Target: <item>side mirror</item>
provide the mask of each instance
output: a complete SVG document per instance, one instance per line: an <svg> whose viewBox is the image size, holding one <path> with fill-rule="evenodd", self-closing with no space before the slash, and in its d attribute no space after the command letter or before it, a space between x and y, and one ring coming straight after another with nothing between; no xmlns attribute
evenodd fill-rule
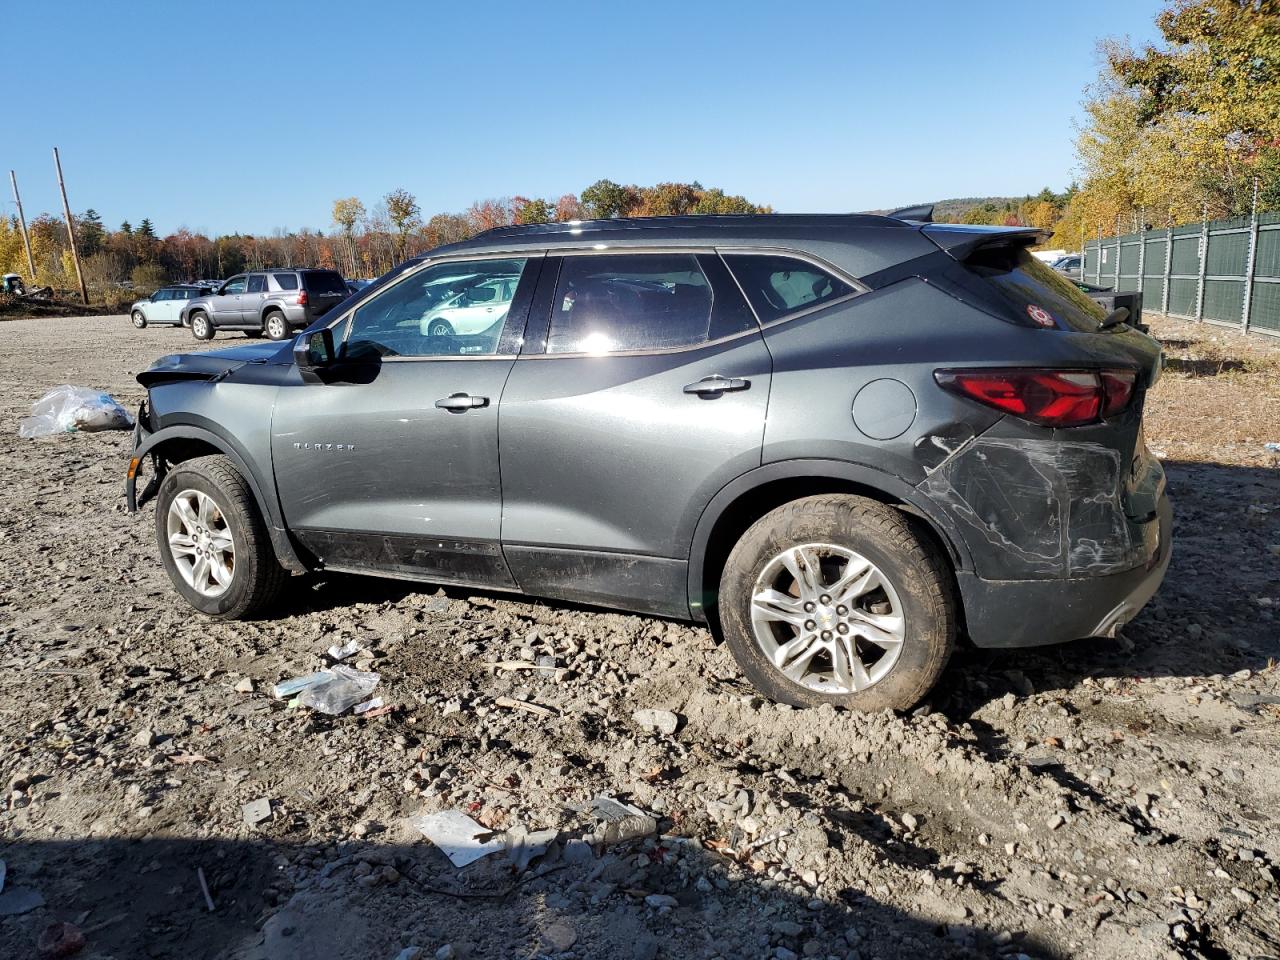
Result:
<svg viewBox="0 0 1280 960"><path fill-rule="evenodd" d="M317 371L332 365L336 359L336 353L332 330L328 327L300 335L294 343L293 352L295 362L304 379L318 380Z"/></svg>

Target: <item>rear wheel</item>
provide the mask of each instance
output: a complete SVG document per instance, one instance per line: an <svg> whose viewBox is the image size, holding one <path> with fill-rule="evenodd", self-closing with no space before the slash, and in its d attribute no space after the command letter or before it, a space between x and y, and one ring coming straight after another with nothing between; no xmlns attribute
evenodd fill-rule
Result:
<svg viewBox="0 0 1280 960"><path fill-rule="evenodd" d="M283 341L288 335L288 325L283 313L274 310L267 313L263 321L263 330L272 341Z"/></svg>
<svg viewBox="0 0 1280 960"><path fill-rule="evenodd" d="M204 312L196 312L191 315L190 323L192 332L194 337L199 340L211 340L214 336L214 330L208 317Z"/></svg>
<svg viewBox="0 0 1280 960"><path fill-rule="evenodd" d="M139 310L134 310L131 314L131 320L134 326L139 329L143 329L148 325L144 314Z"/></svg>
<svg viewBox="0 0 1280 960"><path fill-rule="evenodd" d="M246 483L229 458L217 454L182 462L173 467L162 482L156 500L156 533L163 564L179 594L200 612L226 620L247 617L274 599L287 575L276 559L266 528Z"/></svg>
<svg viewBox="0 0 1280 960"><path fill-rule="evenodd" d="M943 559L931 544L915 535L902 513L874 501L850 495L824 495L797 500L774 510L751 526L731 552L721 578L719 614L728 646L751 683L773 699L798 706L832 705L863 710L908 709L920 701L939 678L951 652L955 631L954 601Z"/></svg>

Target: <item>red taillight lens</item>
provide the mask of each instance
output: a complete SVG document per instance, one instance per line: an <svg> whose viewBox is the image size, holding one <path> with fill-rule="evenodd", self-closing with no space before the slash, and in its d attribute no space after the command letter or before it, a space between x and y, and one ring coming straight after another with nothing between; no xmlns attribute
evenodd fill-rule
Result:
<svg viewBox="0 0 1280 960"><path fill-rule="evenodd" d="M296 298L296 304L302 306L308 305L308 295L306 291L301 291Z"/></svg>
<svg viewBox="0 0 1280 960"><path fill-rule="evenodd" d="M934 377L942 387L952 392L1037 424L1054 427L1076 426L1094 422L1119 412L1127 406L1134 393L1135 373L1125 370L1091 371L1039 369L991 369L937 370Z"/></svg>

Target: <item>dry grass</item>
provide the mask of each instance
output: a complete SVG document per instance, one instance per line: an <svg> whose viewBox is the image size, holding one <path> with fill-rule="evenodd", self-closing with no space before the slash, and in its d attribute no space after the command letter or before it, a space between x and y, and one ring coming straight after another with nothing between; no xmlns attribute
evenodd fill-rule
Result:
<svg viewBox="0 0 1280 960"><path fill-rule="evenodd" d="M1161 341L1167 362L1163 377L1147 397L1146 432L1149 445L1168 459L1264 466L1278 459L1264 448L1266 442L1280 442L1280 339L1259 335L1246 336L1222 327L1145 314L1152 335Z"/></svg>

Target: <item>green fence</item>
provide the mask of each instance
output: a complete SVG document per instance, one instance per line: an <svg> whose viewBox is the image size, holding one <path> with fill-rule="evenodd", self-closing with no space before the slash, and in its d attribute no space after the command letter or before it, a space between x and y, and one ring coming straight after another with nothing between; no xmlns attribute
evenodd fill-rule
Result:
<svg viewBox="0 0 1280 960"><path fill-rule="evenodd" d="M1084 244L1084 281L1118 290L1142 290L1144 309L1188 319L1201 320L1253 332L1280 335L1280 211L1245 217L1100 239Z"/></svg>

